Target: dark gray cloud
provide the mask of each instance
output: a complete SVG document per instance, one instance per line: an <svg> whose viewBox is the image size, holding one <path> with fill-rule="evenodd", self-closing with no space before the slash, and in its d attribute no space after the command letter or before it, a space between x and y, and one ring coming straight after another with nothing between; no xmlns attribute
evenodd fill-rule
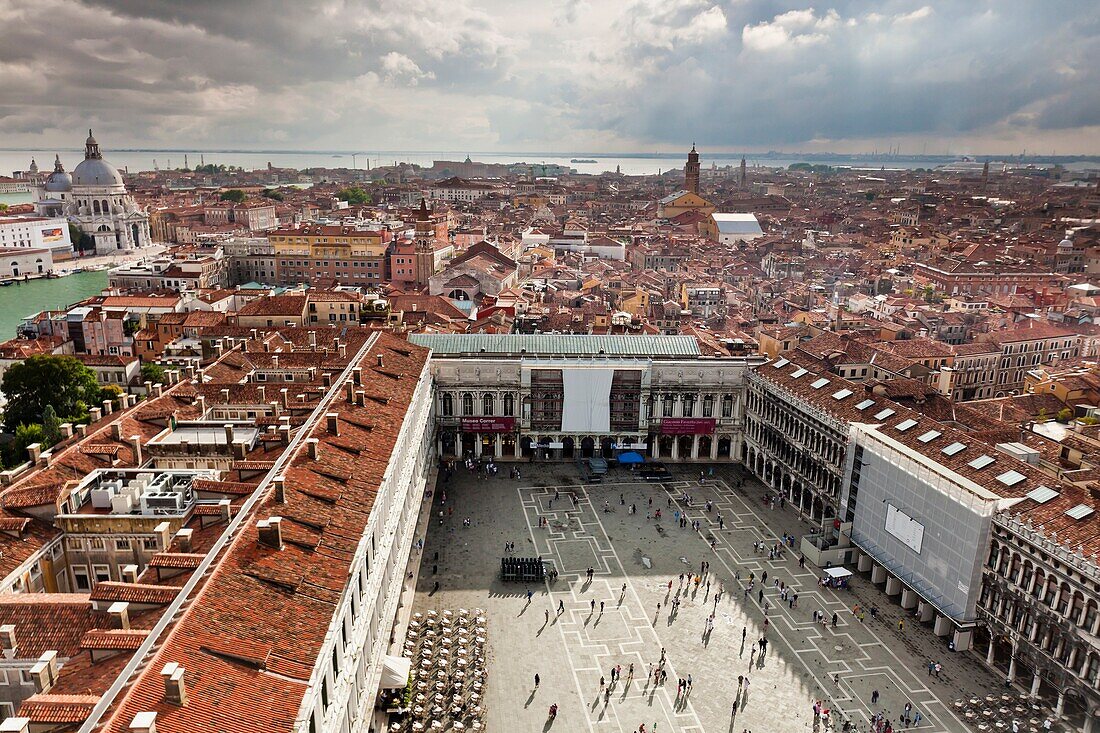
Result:
<svg viewBox="0 0 1100 733"><path fill-rule="evenodd" d="M535 0L339 0L283 2L264 0L9 0L0 4L0 138L10 145L70 145L91 124L122 146L153 145L375 148L594 150L676 148L693 138L711 149L857 148L902 141L913 151L920 145L1002 149L1031 141L1065 151L1100 152L1100 5L1064 0L1037 4L1023 0L844 0L808 8L770 0L567 0L551 4Z"/></svg>

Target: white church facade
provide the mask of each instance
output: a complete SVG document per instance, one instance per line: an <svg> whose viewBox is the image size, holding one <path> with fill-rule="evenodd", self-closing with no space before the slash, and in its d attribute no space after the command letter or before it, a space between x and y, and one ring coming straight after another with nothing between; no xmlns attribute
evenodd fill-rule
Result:
<svg viewBox="0 0 1100 733"><path fill-rule="evenodd" d="M36 212L39 216L63 216L94 240L96 255L103 255L146 248L152 244L148 215L129 194L119 171L102 157L98 143L89 130L83 161L78 164L71 175L65 172L59 157L55 161L54 171L44 179L35 178Z"/></svg>

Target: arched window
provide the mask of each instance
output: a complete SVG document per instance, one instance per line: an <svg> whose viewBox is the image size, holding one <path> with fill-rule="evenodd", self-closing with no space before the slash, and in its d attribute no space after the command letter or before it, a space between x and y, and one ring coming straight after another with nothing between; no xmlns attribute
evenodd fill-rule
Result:
<svg viewBox="0 0 1100 733"><path fill-rule="evenodd" d="M683 407L682 412L683 416L689 417L693 416L696 397L695 395L685 395L683 398Z"/></svg>
<svg viewBox="0 0 1100 733"><path fill-rule="evenodd" d="M451 393L443 393L441 400L441 409L442 415L448 417L454 415L453 400Z"/></svg>
<svg viewBox="0 0 1100 733"><path fill-rule="evenodd" d="M733 405L733 400L732 395L724 395L722 402L722 417L727 418L732 417Z"/></svg>
<svg viewBox="0 0 1100 733"><path fill-rule="evenodd" d="M675 400L675 395L671 394L665 394L663 400L662 413L663 417L673 417L673 407Z"/></svg>
<svg viewBox="0 0 1100 733"><path fill-rule="evenodd" d="M101 214L100 204L99 200L93 200L93 214Z"/></svg>
<svg viewBox="0 0 1100 733"><path fill-rule="evenodd" d="M708 395L703 396L702 409L702 417L713 417L714 399L713 395Z"/></svg>
<svg viewBox="0 0 1100 733"><path fill-rule="evenodd" d="M473 416L473 396L469 393L464 393L462 397L462 412L463 416Z"/></svg>
<svg viewBox="0 0 1100 733"><path fill-rule="evenodd" d="M103 200L101 204L101 210L103 214L107 214L111 212L110 211L107 200Z"/></svg>
<svg viewBox="0 0 1100 733"><path fill-rule="evenodd" d="M483 395L483 415L493 415L495 411L495 404L494 395L487 393Z"/></svg>
<svg viewBox="0 0 1100 733"><path fill-rule="evenodd" d="M503 398L503 412L504 416L514 416L514 396L510 393L506 393Z"/></svg>

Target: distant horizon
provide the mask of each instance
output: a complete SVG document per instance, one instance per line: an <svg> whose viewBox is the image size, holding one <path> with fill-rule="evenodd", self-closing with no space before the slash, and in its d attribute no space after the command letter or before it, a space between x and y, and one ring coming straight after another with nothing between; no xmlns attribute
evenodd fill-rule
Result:
<svg viewBox="0 0 1100 733"><path fill-rule="evenodd" d="M226 154L336 155L361 157L394 154L428 155L445 154L461 156L487 155L496 157L509 156L521 156L617 158L664 158L678 160L686 157L687 150L665 152L636 150L620 152L529 150L505 150L415 149L411 148L362 150L331 148L306 148L174 147L121 147L103 146L106 158L113 152L123 153ZM919 153L875 151L849 152L770 149L765 151L731 149L727 150L709 150L704 148L699 150L701 158L733 158L741 156L767 158L818 157L848 159L868 158L879 160L935 160L968 158L998 160L1054 161L1059 160L1094 160L1100 163L1100 154L1080 153L1000 152L967 152ZM83 152L83 146L19 146L0 148L4 152Z"/></svg>

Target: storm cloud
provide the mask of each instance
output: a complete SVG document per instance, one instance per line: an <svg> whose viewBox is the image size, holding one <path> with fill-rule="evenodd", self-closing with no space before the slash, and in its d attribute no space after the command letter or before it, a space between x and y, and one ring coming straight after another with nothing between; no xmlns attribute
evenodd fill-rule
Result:
<svg viewBox="0 0 1100 733"><path fill-rule="evenodd" d="M0 144L7 146L73 145L89 125L114 146L552 151L676 150L693 140L710 150L816 149L861 150L899 145L908 152L1015 152L1019 150L1100 153L1100 5L1079 2L850 0L810 6L759 0L392 0L270 2L266 0L0 0Z"/></svg>

